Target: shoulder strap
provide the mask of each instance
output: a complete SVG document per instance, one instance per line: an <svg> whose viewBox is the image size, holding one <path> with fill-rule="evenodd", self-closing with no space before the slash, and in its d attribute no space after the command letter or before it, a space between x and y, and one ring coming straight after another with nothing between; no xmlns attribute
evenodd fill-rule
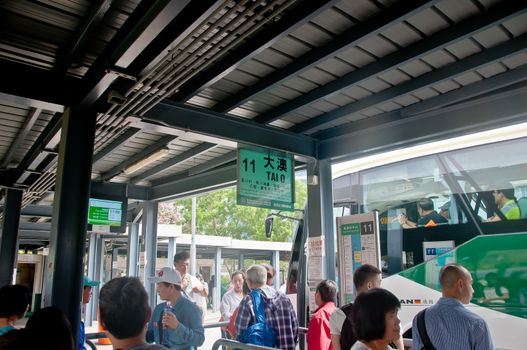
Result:
<svg viewBox="0 0 527 350"><path fill-rule="evenodd" d="M426 309L423 310L417 314L417 324L418 330L421 340L423 344L423 348L421 349L430 350L436 350L432 344L426 330L425 319L425 315Z"/></svg>
<svg viewBox="0 0 527 350"><path fill-rule="evenodd" d="M252 300L253 304L253 308L255 315L257 324L258 323L266 323L266 319L264 309L264 301L262 300L262 296L260 292L258 290L254 290L250 293Z"/></svg>

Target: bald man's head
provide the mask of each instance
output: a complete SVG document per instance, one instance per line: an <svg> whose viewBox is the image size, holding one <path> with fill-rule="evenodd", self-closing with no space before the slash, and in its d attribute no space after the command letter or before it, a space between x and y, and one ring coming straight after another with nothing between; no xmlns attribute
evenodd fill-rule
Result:
<svg viewBox="0 0 527 350"><path fill-rule="evenodd" d="M469 271L461 265L455 264L447 264L440 270L440 282L444 298L445 297L451 297L459 300L465 304L469 303L473 295L472 282L472 277Z"/></svg>

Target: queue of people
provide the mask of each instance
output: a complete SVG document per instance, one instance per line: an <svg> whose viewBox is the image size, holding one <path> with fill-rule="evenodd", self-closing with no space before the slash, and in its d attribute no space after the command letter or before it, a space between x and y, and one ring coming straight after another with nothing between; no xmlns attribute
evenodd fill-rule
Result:
<svg viewBox="0 0 527 350"><path fill-rule="evenodd" d="M100 320L115 349L132 350L182 349L195 350L203 344L205 339L201 305L192 300L187 290L203 295L197 284L190 288L191 279L182 275L178 269L164 267L148 280L154 284L162 302L151 309L146 291L139 279L130 277L115 278L104 285L99 294ZM373 266L366 264L356 269L353 278L357 294L354 302L336 308L337 284L332 280L322 280L315 290L315 302L317 306L308 325L307 342L308 350L375 350L404 349L398 313L400 306L399 299L390 292L381 288L381 271ZM298 323L293 305L287 296L269 286L269 270L263 265L252 265L245 274L237 270L231 277L232 289L223 296L221 310L223 319L230 321L227 335L242 342L288 350L296 349L298 341ZM417 315L413 322L413 349L495 349L488 328L484 320L464 307L471 300L473 293L471 274L462 265L448 264L439 271L442 296L437 303ZM80 349L80 344L75 345L69 321L60 309L53 307L42 308L30 317L24 329L15 329L13 323L25 315L30 303L29 291L24 286L14 285L0 288L0 349L25 349L41 347L64 350ZM83 303L90 299L91 289L98 282L84 278Z"/></svg>

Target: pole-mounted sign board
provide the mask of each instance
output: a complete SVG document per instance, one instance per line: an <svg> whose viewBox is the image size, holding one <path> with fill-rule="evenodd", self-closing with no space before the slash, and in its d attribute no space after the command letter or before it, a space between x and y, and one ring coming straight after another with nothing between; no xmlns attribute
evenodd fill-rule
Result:
<svg viewBox="0 0 527 350"><path fill-rule="evenodd" d="M238 148L237 185L237 204L280 210L294 210L294 160L291 154L259 148Z"/></svg>

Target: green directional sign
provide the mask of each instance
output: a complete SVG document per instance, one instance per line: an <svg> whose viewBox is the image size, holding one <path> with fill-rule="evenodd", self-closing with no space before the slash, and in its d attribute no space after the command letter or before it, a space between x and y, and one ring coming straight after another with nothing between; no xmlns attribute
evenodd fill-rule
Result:
<svg viewBox="0 0 527 350"><path fill-rule="evenodd" d="M294 160L292 155L271 150L252 148L240 148L238 152L237 202L236 204L282 210L294 210Z"/></svg>

